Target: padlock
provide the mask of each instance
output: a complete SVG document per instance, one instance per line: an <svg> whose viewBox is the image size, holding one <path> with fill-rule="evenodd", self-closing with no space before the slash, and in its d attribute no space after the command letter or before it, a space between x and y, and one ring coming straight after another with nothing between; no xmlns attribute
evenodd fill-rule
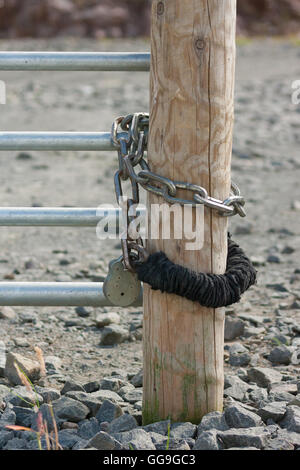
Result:
<svg viewBox="0 0 300 470"><path fill-rule="evenodd" d="M122 256L115 260L112 260L109 264L109 271L103 285L103 292L106 297L114 306L127 307L135 303L139 298L141 291L141 284L136 273L130 271L125 269L123 263L123 258Z"/></svg>

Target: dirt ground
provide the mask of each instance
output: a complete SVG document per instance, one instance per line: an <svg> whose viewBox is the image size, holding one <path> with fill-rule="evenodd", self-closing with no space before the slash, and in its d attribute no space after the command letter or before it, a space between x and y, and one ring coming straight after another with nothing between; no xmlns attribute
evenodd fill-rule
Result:
<svg viewBox="0 0 300 470"><path fill-rule="evenodd" d="M292 104L292 83L300 78L300 48L291 42L272 40L249 41L238 47L236 82L236 112L232 169L232 178L240 187L247 200L247 220L230 219L230 229L235 239L258 265L258 284L245 295L240 303L228 309L238 314L254 315L273 324L278 309L285 309L300 298L299 256L300 252L300 211L294 209L295 201L300 201L300 106ZM7 105L1 106L0 129L10 131L109 131L114 118L119 115L141 110L148 110L149 98L149 78L147 73L43 72L1 72L0 77L7 84ZM89 318L80 318L73 308L14 308L19 318L13 322L0 321L0 337L5 343L8 351L17 351L30 356L34 345L40 345L46 356L58 356L62 361L61 375L53 376L53 386L68 377L84 381L105 376L118 368L135 373L142 367L142 344L140 340L123 343L115 347L99 346L101 331L95 327L94 316L101 311L117 311L121 316L121 324L132 330L142 325L142 309L92 309ZM17 152L2 151L0 155L0 194L1 206L62 206L95 207L104 202L115 202L113 190L113 175L117 165L116 153L80 152L29 152L30 158L20 159ZM120 255L118 241L99 241L93 228L0 228L0 279L12 278L16 281L86 281L103 279L109 260ZM108 50L140 51L149 50L149 43L141 40L109 41L59 39L43 41L35 40L0 41L0 50ZM262 334L244 340L253 355L258 354L258 364L271 365L263 356L267 347ZM286 313L292 325L300 325L300 309L287 308ZM16 346L15 338L27 339L27 346ZM295 373L295 366L287 366L286 370Z"/></svg>

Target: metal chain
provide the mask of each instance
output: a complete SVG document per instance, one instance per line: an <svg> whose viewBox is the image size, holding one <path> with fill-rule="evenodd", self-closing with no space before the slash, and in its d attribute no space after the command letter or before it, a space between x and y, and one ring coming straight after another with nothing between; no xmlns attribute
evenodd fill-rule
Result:
<svg viewBox="0 0 300 470"><path fill-rule="evenodd" d="M190 205L194 206L201 204L214 210L222 217L230 217L237 214L243 217L247 216L244 210L245 200L241 195L239 188L235 183L231 183L231 195L223 201L211 197L203 187L194 184L178 181L152 173L144 157L148 142L149 122L149 115L141 112L128 115L124 117L118 117L113 123L111 135L112 141L118 150L119 168L115 175L115 190L118 204L122 205L126 226L126 232L122 238L123 261L126 269L134 272L131 259L142 261L148 256L141 238L132 239L128 229L136 218L134 206L139 204L139 185L148 191L161 197L170 204ZM132 191L132 197L126 201L124 208L122 181L130 180ZM177 190L185 190L193 194L191 199L184 199L177 197ZM138 164L142 170L137 173L134 169ZM119 130L123 131L121 137L117 136Z"/></svg>

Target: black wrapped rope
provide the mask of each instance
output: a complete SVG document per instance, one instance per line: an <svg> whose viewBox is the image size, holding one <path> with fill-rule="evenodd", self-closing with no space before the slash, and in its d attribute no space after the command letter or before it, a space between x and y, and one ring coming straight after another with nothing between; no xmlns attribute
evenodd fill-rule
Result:
<svg viewBox="0 0 300 470"><path fill-rule="evenodd" d="M171 294L175 294L193 301L198 302L204 307L215 308L232 305L240 300L242 294L251 286L255 284L257 272L254 268L250 260L243 251L230 237L228 233L228 248L226 272L222 275L205 273L198 273L187 268L181 266L170 261L164 253L160 251L150 255L147 261L143 263L136 263L135 267L139 280L150 285L153 290L158 290Z"/></svg>

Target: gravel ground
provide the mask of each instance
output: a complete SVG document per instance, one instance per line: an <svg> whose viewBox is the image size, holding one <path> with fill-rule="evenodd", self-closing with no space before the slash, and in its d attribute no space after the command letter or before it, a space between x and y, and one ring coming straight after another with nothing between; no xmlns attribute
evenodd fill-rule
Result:
<svg viewBox="0 0 300 470"><path fill-rule="evenodd" d="M225 359L225 414L209 415L197 427L186 423L171 428L171 447L186 449L221 448L300 449L299 366L300 358L300 268L298 263L300 250L300 166L299 151L300 107L292 104L292 82L300 78L299 47L287 41L252 41L238 47L236 95L236 112L232 174L247 199L247 220L230 220L230 231L256 265L259 272L258 284L245 294L241 302L227 309ZM63 447L77 449L86 447L111 449L132 446L136 448L166 448L167 421L141 431L141 375L134 376L142 369L142 309L98 308L0 308L0 337L7 352L34 359L33 346L40 346L46 358L47 377L39 380L40 405L51 397L60 428L60 441ZM7 105L2 107L0 126L3 130L86 131L109 130L115 116L138 110L148 110L148 75L123 73L2 72L0 78L7 82ZM70 206L95 207L104 202L114 202L112 180L117 161L114 154L91 152L37 152L1 152L0 194L2 206ZM38 228L0 228L0 278L18 281L103 281L109 260L120 255L120 247L116 241L102 242L96 239L95 229ZM11 385L17 386L17 381L11 377L0 359L0 402L3 412L0 418L0 448L9 449L36 448L31 434L5 430L6 423L34 426L36 413L8 393ZM60 39L48 41L0 41L0 50L149 50L149 43L144 41L98 41ZM17 393L22 395L25 390L18 388Z"/></svg>

